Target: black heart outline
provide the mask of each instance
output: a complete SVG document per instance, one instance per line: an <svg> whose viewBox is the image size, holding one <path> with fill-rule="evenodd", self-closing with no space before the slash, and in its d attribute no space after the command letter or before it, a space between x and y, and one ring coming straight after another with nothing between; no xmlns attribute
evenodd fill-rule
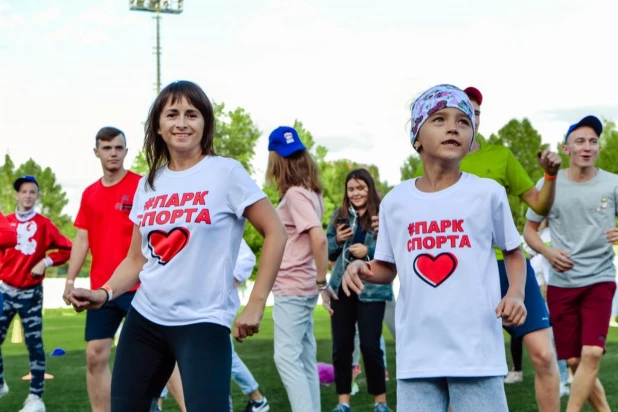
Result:
<svg viewBox="0 0 618 412"><path fill-rule="evenodd" d="M179 253L185 247L189 240L190 234L189 230L183 227L173 227L170 231L166 232L165 231L156 229L149 232L147 238L148 242L148 246L151 252L152 257L158 259L158 264L165 265L170 262L163 262L160 255L155 254L154 248L151 242L151 236L154 234L158 234L162 235L167 238L175 231L181 231L184 235L184 242L180 248L177 253Z"/></svg>
<svg viewBox="0 0 618 412"><path fill-rule="evenodd" d="M416 275L423 281L432 287L436 288L446 281L454 272L458 266L458 260L455 255L449 252L444 252L434 257L433 255L428 253L420 254L416 257L413 263L413 267ZM426 257L430 259L434 262L444 255L448 256L452 260L453 266L450 272L438 283L434 285L421 273L417 269L417 260L422 257Z"/></svg>

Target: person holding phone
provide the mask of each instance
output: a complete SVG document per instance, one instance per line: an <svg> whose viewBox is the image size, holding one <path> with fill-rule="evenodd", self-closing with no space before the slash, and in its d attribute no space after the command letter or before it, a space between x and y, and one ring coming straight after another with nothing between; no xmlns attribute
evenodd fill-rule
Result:
<svg viewBox="0 0 618 412"><path fill-rule="evenodd" d="M375 397L374 409L376 412L389 411L386 403L385 370L384 350L381 344L382 324L384 318L385 302L393 299L392 285L376 285L367 283L362 293L346 296L341 287L342 276L349 264L356 260L369 261L373 258L377 237L375 224L379 209L380 197L376 190L374 180L366 169L358 169L350 172L346 178L344 199L341 207L335 211L327 230L329 260L335 261L329 283L337 295L337 299L326 303L331 305L331 317L333 352L333 360L336 388L338 395L338 405L332 412L349 412L352 384L354 343L357 327L366 372L368 392Z"/></svg>

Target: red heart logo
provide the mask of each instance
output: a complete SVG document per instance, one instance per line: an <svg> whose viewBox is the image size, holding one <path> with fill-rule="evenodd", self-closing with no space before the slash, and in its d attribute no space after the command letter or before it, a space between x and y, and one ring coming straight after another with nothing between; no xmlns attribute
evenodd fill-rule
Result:
<svg viewBox="0 0 618 412"><path fill-rule="evenodd" d="M159 264L164 265L168 263L185 247L189 240L190 233L185 227L176 227L167 232L159 230L153 230L148 235L148 245L151 251L152 256L159 259Z"/></svg>
<svg viewBox="0 0 618 412"><path fill-rule="evenodd" d="M419 254L414 261L414 271L422 280L435 288L441 284L453 274L458 265L458 259L451 253L448 252L439 254L435 257L431 254Z"/></svg>

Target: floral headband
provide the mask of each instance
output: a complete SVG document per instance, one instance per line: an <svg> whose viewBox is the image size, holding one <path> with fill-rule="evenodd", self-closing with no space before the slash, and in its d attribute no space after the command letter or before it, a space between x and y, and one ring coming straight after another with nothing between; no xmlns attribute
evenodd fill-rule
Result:
<svg viewBox="0 0 618 412"><path fill-rule="evenodd" d="M426 120L434 113L445 108L455 108L461 110L464 114L470 118L473 130L475 130L475 122L474 109L468 97L465 92L455 86L446 84L442 84L433 87L424 92L413 104L411 112L412 124L410 135L412 146L418 137L419 130Z"/></svg>

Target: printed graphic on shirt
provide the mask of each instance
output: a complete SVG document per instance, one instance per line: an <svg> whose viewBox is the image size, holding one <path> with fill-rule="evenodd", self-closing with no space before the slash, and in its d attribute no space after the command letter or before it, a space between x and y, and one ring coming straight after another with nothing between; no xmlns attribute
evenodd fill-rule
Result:
<svg viewBox="0 0 618 412"><path fill-rule="evenodd" d="M451 276L455 271L458 265L458 261L455 255L447 251L436 256L427 253L418 255L415 259L413 267L416 274L422 280L435 288L439 286Z"/></svg>
<svg viewBox="0 0 618 412"><path fill-rule="evenodd" d="M144 207L145 212L137 216L141 222L139 227L144 227L156 225L191 223L200 223L211 224L211 221L209 209L205 207L208 191L203 191L199 192L192 192L180 194L176 193L169 195L162 195L150 198L145 202ZM158 210L150 210L150 209L158 208Z"/></svg>
<svg viewBox="0 0 618 412"><path fill-rule="evenodd" d="M173 259L188 243L190 236L189 230L183 227L176 227L167 232L160 230L153 230L148 235L148 246L151 251L152 256L157 259L159 264L165 265Z"/></svg>
<svg viewBox="0 0 618 412"><path fill-rule="evenodd" d="M143 214L137 216L140 220L140 227L159 226L169 224L182 224L199 223L210 225L211 221L209 209L205 207L208 191L201 192L177 193L152 197L145 202ZM157 258L159 264L164 265L168 263L185 248L190 239L190 230L183 226L176 226L168 231L157 229L150 231L147 236L148 244L152 257Z"/></svg>
<svg viewBox="0 0 618 412"><path fill-rule="evenodd" d="M410 223L407 228L410 238L407 243L407 249L409 253L415 251L447 248L451 250L455 248L471 248L469 236L464 233L464 219L454 219L450 220L433 221L429 222L425 221ZM435 288L439 286L449 278L457 270L458 262L456 255L450 252L444 252L436 255L429 253L420 253L414 260L413 267L416 274L421 280Z"/></svg>
<svg viewBox="0 0 618 412"><path fill-rule="evenodd" d="M605 196L603 196L601 200L601 202L598 208L597 207L597 211L603 211L607 209L608 205L608 198Z"/></svg>
<svg viewBox="0 0 618 412"><path fill-rule="evenodd" d="M465 234L463 229L464 219L455 219L451 220L446 220L426 222L427 221L409 223L408 230L410 237L407 244L408 252L426 249L440 249L444 246L446 248L471 248L469 236ZM450 233L462 233L460 234L448 234ZM427 236L415 236L417 235L429 235Z"/></svg>
<svg viewBox="0 0 618 412"><path fill-rule="evenodd" d="M121 199L115 206L116 210L121 211L128 215L131 212L132 208L132 197L128 195L123 195Z"/></svg>
<svg viewBox="0 0 618 412"><path fill-rule="evenodd" d="M32 255L36 250L37 242L34 238L38 228L36 222L32 221L28 221L30 222L19 223L16 230L17 234L17 244L14 249L21 251L25 255Z"/></svg>

